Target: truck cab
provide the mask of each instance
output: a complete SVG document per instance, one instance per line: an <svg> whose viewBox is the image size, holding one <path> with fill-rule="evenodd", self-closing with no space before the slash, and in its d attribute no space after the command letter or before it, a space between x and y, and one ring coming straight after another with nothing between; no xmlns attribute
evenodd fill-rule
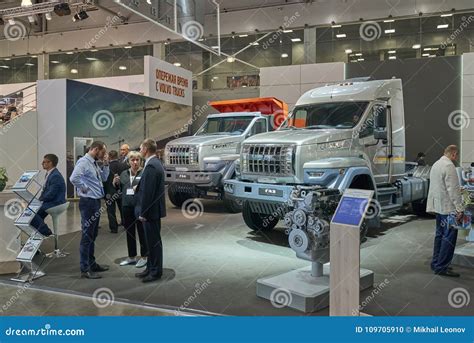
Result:
<svg viewBox="0 0 474 343"><path fill-rule="evenodd" d="M175 206L180 207L186 200L194 198L202 198L222 200L229 212L241 212L241 200L226 199L223 189L223 181L235 177L235 161L239 156L242 142L247 138L274 130L287 118L288 110L286 103L275 98L254 98L252 99L245 99L209 102L216 109L221 113L209 115L206 121L193 136L183 137L169 142L165 148L165 176L168 187L168 193L170 200Z"/></svg>

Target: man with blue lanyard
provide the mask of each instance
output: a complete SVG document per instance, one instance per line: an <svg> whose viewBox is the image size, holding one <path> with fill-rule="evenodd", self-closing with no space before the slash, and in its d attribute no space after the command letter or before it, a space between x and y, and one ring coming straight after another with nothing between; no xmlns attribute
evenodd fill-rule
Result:
<svg viewBox="0 0 474 343"><path fill-rule="evenodd" d="M80 244L80 260L81 278L96 279L102 278L97 272L107 271L110 267L97 264L94 256L95 240L98 234L98 228L101 212L101 200L105 194L103 187L103 182L107 180L109 173L108 157L105 143L98 141L93 142L85 156L78 160L70 178L71 183L76 187L78 196L80 197L79 206L81 217L82 238ZM98 160L103 162L101 167L97 164Z"/></svg>

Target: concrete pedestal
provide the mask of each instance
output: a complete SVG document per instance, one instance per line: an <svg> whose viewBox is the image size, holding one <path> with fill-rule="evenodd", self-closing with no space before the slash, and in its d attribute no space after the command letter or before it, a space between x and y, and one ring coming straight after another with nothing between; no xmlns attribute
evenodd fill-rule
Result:
<svg viewBox="0 0 474 343"><path fill-rule="evenodd" d="M311 266L295 270L279 275L264 278L257 280L257 296L270 300L275 307L283 307L287 306L306 313L315 312L320 310L329 306L329 264L325 264L323 270L323 276L319 277L311 277ZM360 268L360 289L363 290L373 286L374 280L374 273L369 270Z"/></svg>
<svg viewBox="0 0 474 343"><path fill-rule="evenodd" d="M453 264L465 267L474 268L474 243L469 242L461 245L456 248L454 254L453 258L452 263Z"/></svg>

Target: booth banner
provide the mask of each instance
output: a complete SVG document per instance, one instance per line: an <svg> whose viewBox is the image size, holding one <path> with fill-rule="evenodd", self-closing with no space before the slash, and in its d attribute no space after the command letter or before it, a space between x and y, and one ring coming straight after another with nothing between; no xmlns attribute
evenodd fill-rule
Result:
<svg viewBox="0 0 474 343"><path fill-rule="evenodd" d="M192 106L192 72L159 59L151 56L145 56L144 60L145 72L145 95L153 98L184 105Z"/></svg>

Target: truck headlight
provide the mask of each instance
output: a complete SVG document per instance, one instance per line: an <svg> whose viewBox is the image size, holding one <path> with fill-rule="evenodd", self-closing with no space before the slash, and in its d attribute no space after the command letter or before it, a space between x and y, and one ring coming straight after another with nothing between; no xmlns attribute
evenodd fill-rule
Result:
<svg viewBox="0 0 474 343"><path fill-rule="evenodd" d="M333 150L345 149L349 148L351 144L351 140L340 140L342 141L338 141L323 143L318 144L318 150L320 151Z"/></svg>
<svg viewBox="0 0 474 343"><path fill-rule="evenodd" d="M224 161L215 161L211 162L205 162L204 165L204 169L207 171L217 171L221 169L225 166L226 162Z"/></svg>

